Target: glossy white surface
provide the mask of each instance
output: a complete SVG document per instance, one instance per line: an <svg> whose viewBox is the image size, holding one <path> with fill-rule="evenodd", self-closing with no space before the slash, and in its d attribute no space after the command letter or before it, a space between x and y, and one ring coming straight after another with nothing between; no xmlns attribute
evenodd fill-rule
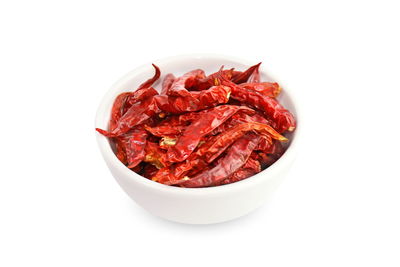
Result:
<svg viewBox="0 0 400 267"><path fill-rule="evenodd" d="M294 160L301 120L287 151L279 160L270 167L254 176L239 182L222 186L206 188L181 188L163 185L149 180L140 176L127 168L120 162L114 154L106 137L97 133L97 140L102 154L113 176L126 193L136 202L151 213L171 221L193 224L204 224L217 223L233 219L249 213L258 207L268 198L283 179L286 171ZM179 75L189 70L197 68L203 69L208 73L215 72L222 64L229 68L233 67L242 70L258 62L249 61L228 56L204 54L197 54L173 57L153 62L159 66L162 72L161 81L167 72ZM134 90L142 82L152 76L154 71L150 63L138 68L129 73L113 85L100 104L96 117L95 126L103 129L107 128L111 107L116 96L121 92ZM298 121L298 112L291 93L280 80L273 79L265 69L261 66L260 71L263 80L279 82L284 89L279 99L284 106L294 113Z"/></svg>

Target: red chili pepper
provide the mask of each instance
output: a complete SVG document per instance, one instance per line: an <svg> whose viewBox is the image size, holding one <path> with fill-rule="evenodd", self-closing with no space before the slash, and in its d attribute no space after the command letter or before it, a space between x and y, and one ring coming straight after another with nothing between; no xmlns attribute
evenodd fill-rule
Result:
<svg viewBox="0 0 400 267"><path fill-rule="evenodd" d="M261 83L245 83L238 85L244 88L249 90L253 90L258 92L266 96L275 98L276 97L280 94L281 90L281 89L278 83L263 82Z"/></svg>
<svg viewBox="0 0 400 267"><path fill-rule="evenodd" d="M156 95L158 95L158 92L152 87L145 87L147 88L142 88L137 90L131 94L127 100L127 106L128 104L127 110L133 105L138 102L141 101L145 100Z"/></svg>
<svg viewBox="0 0 400 267"><path fill-rule="evenodd" d="M136 166L144 159L145 155L145 150L147 135L146 131L142 128L137 128L132 130L123 137L126 138L126 153L128 168L133 168Z"/></svg>
<svg viewBox="0 0 400 267"><path fill-rule="evenodd" d="M159 68L154 64L151 65L155 68L155 73L153 77L149 79L140 85L139 85L138 89L131 93L131 94L127 100L127 104L129 105L127 109L134 104L147 98L158 94L158 93L155 89L151 87L159 78L161 74L161 72Z"/></svg>
<svg viewBox="0 0 400 267"><path fill-rule="evenodd" d="M231 97L241 102L249 105L259 109L265 113L276 125L276 130L281 133L285 131L293 131L295 128L295 120L293 115L281 105L279 103L276 99L263 95L256 91L247 89L237 85L231 82L225 78L222 78L222 83L232 88L232 92Z"/></svg>
<svg viewBox="0 0 400 267"><path fill-rule="evenodd" d="M125 141L123 137L116 137L118 138L114 138L115 148L115 152L118 159L125 165L127 164L127 160L126 151L125 146L126 148L126 143L123 141Z"/></svg>
<svg viewBox="0 0 400 267"><path fill-rule="evenodd" d="M164 184L172 184L179 180L180 179L176 177L173 172L173 166L171 167L165 167L161 169L159 169L156 173L152 174L154 175L150 178L154 181Z"/></svg>
<svg viewBox="0 0 400 267"><path fill-rule="evenodd" d="M187 124L198 118L202 112L190 112L177 116L170 116L164 120L159 124L153 127L148 126L146 125L145 127L148 132L155 136L161 137L170 136L168 137L175 136L176 136L182 133L184 129L189 125Z"/></svg>
<svg viewBox="0 0 400 267"><path fill-rule="evenodd" d="M253 66L252 66L245 71L234 77L231 80L233 83L238 84L247 82L248 80L252 75L255 71L258 71L258 69L261 64L261 62L257 64Z"/></svg>
<svg viewBox="0 0 400 267"><path fill-rule="evenodd" d="M154 76L143 83L138 87L138 90L145 88L151 87L159 78L161 74L159 67L154 64L151 65L155 68L155 74Z"/></svg>
<svg viewBox="0 0 400 267"><path fill-rule="evenodd" d="M168 91L175 80L176 79L174 75L170 73L171 74L167 74L164 79L162 83L162 86L161 95L163 95L167 94Z"/></svg>
<svg viewBox="0 0 400 267"><path fill-rule="evenodd" d="M201 138L223 123L238 111L241 110L248 110L249 113L254 111L246 107L241 107L235 106L225 105L223 106L219 106L209 110L208 112L203 114L195 121L189 126L186 129L182 135L178 140L175 146L171 147L168 151L167 156L168 161L173 162L179 162L185 160L193 151L197 146Z"/></svg>
<svg viewBox="0 0 400 267"><path fill-rule="evenodd" d="M180 113L196 111L214 107L219 104L223 104L228 102L231 91L230 87L224 86L214 86L207 90L197 92L193 91L189 92L190 96L185 97L179 96L173 96L159 95L154 97L155 101L156 101L159 108L164 112L175 114L180 114Z"/></svg>
<svg viewBox="0 0 400 267"><path fill-rule="evenodd" d="M207 171L201 173L185 181L185 180L180 183L180 186L185 187L205 187L214 185L219 183L234 173L242 167L246 162L250 156L252 152L257 145L259 140L259 136L251 133L239 139L232 145L224 158L213 168Z"/></svg>
<svg viewBox="0 0 400 267"><path fill-rule="evenodd" d="M221 182L220 185L228 184L243 180L261 171L261 165L259 161L251 158L249 158L245 164L238 170L226 179Z"/></svg>
<svg viewBox="0 0 400 267"><path fill-rule="evenodd" d="M238 112L238 113L234 115L224 123L212 131L211 135L216 135L220 133L224 132L237 125L243 123L252 122L256 122L264 124L271 125L271 122L265 118L260 114L249 115L243 112Z"/></svg>
<svg viewBox="0 0 400 267"><path fill-rule="evenodd" d="M188 173L191 169L196 168L200 169L203 168L213 161L223 153L224 153L229 146L248 132L255 131L260 134L260 140L269 140L272 146L272 138L282 141L287 141L287 139L276 132L273 128L268 125L254 122L249 122L247 123L239 124L220 134L220 135L209 138L204 144L200 146L188 157L186 161L176 165L173 173L175 178L179 179Z"/></svg>
<svg viewBox="0 0 400 267"><path fill-rule="evenodd" d="M152 97L142 101L138 102L131 106L129 110L121 117L117 124L116 128L110 132L97 128L96 129L98 132L108 137L116 137L121 135L127 132L135 126L143 123L152 117L160 111L156 103L155 99Z"/></svg>
<svg viewBox="0 0 400 267"><path fill-rule="evenodd" d="M272 138L281 141L288 141L285 137L276 132L273 128L268 125L254 122L249 122L247 123L239 124L231 128L227 131L222 133L214 138L216 139L214 143L208 147L205 147L204 150L206 150L203 154L206 160L206 162L210 163L214 160L228 148L233 142L242 136L247 132L252 131L257 131L258 133L266 136L266 138Z"/></svg>
<svg viewBox="0 0 400 267"><path fill-rule="evenodd" d="M131 92L125 92L118 95L113 104L112 110L111 113L110 126L109 124L110 131L113 131L116 127L119 120L125 112L124 111L125 102L126 102L128 97L130 96Z"/></svg>
<svg viewBox="0 0 400 267"><path fill-rule="evenodd" d="M192 90L203 91L201 90L206 90L213 86L219 85L219 81L218 79L222 73L227 79L231 79L234 73L234 69L233 68L228 70L223 70L223 66L222 66L219 71L212 74L202 79L198 79L198 80L193 82L191 87L188 87L188 89Z"/></svg>
<svg viewBox="0 0 400 267"><path fill-rule="evenodd" d="M205 77L204 71L200 69L198 69L189 72L178 78L176 78L166 93L168 95L175 96L179 96L186 97L191 96L190 92L186 89L190 87L195 84L196 81Z"/></svg>

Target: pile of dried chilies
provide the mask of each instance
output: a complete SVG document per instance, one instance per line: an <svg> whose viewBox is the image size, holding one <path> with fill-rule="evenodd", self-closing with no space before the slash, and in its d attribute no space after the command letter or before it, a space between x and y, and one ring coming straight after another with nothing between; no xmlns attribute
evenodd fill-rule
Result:
<svg viewBox="0 0 400 267"><path fill-rule="evenodd" d="M162 82L162 89L160 94L152 86L160 77L160 69L154 64L155 76L143 83L135 92L124 92L117 96L113 105L108 130L95 129L100 133L110 138L115 148L116 155L120 161L133 171L149 179L163 184L185 187L207 187L233 183L249 177L268 167L281 157L285 150L288 134L296 129L294 116L279 103L276 98L282 90L277 83L260 82L259 63L242 72L221 67L219 71L208 76L200 69L191 71L178 78L171 74L167 74Z"/></svg>

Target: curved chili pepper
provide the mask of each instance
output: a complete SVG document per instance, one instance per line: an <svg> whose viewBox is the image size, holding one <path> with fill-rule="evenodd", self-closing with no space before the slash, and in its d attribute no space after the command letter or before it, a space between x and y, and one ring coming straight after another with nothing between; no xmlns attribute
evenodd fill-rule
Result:
<svg viewBox="0 0 400 267"><path fill-rule="evenodd" d="M231 81L236 84L244 83L247 82L251 75L256 71L258 71L258 69L262 62L261 62L257 64L248 68L247 70L234 77L232 77Z"/></svg>
<svg viewBox="0 0 400 267"><path fill-rule="evenodd" d="M161 74L159 67L154 64L151 65L155 68L155 73L153 77L149 79L140 85L139 84L138 90L141 89L151 87L159 78Z"/></svg>
<svg viewBox="0 0 400 267"><path fill-rule="evenodd" d="M191 71L178 78L176 78L166 93L166 95L187 97L191 95L189 91L185 88L188 88L192 86L196 81L205 77L205 75L204 71L200 69L196 69L196 70Z"/></svg>
<svg viewBox="0 0 400 267"><path fill-rule="evenodd" d="M222 66L219 71L209 75L206 77L193 82L193 85L190 87L187 88L191 90L203 91L201 90L206 90L213 86L219 85L219 81L218 79L222 73L227 79L231 79L233 75L234 71L234 69L233 68L228 70L223 70L223 66Z"/></svg>
<svg viewBox="0 0 400 267"><path fill-rule="evenodd" d="M228 102L230 95L231 91L230 87L226 86L214 86L207 90L201 91L193 91L189 92L190 96L185 97L179 96L173 96L159 95L154 97L157 104L161 111L174 114L180 114L180 113L196 111L214 107L219 104L223 104Z"/></svg>
<svg viewBox="0 0 400 267"><path fill-rule="evenodd" d="M224 123L212 131L211 135L216 135L223 132L227 131L231 128L239 124L243 123L252 122L256 122L264 124L271 125L271 122L259 114L249 115L243 112L238 112L238 113L234 115Z"/></svg>
<svg viewBox="0 0 400 267"><path fill-rule="evenodd" d="M163 95L167 94L168 91L175 80L176 79L174 75L170 73L166 75L162 83L162 86L161 95Z"/></svg>
<svg viewBox="0 0 400 267"><path fill-rule="evenodd" d="M152 97L142 101L138 102L131 106L129 110L121 117L117 124L116 128L111 132L96 128L98 132L108 137L116 137L121 135L127 132L135 126L145 122L145 121L149 119L160 111L153 97Z"/></svg>
<svg viewBox="0 0 400 267"><path fill-rule="evenodd" d="M264 82L260 83L245 83L238 85L244 88L249 90L253 90L258 92L266 96L275 98L276 97L280 94L281 90L281 88L278 83Z"/></svg>
<svg viewBox="0 0 400 267"><path fill-rule="evenodd" d="M255 131L260 134L260 142L257 147L264 148L260 146L261 143L266 146L265 142L269 142L270 147L272 144L272 138L282 141L288 141L285 137L276 132L273 128L268 125L254 122L249 122L247 123L239 124L222 133L219 135L210 138L187 158L185 162L180 163L176 165L172 176L177 180L188 173L192 168L202 169L217 158L223 153L224 153L229 146L248 132ZM169 181L173 179L168 179Z"/></svg>
<svg viewBox="0 0 400 267"><path fill-rule="evenodd" d="M124 107L128 97L130 96L131 92L125 92L118 95L113 104L112 110L111 113L110 126L109 124L110 131L114 130L117 126L117 123L124 113Z"/></svg>
<svg viewBox="0 0 400 267"><path fill-rule="evenodd" d="M280 104L276 99L263 95L256 91L247 89L237 85L222 77L222 83L232 88L232 92L231 97L241 102L262 110L276 125L276 130L281 133L285 131L293 131L296 126L294 116Z"/></svg>
<svg viewBox="0 0 400 267"><path fill-rule="evenodd" d="M218 165L211 169L207 171L201 173L185 181L180 182L180 186L185 187L205 187L217 184L234 173L242 167L246 162L250 156L252 152L257 145L259 140L259 136L252 134L247 134L247 135L237 140L229 149L225 157L222 158Z"/></svg>
<svg viewBox="0 0 400 267"><path fill-rule="evenodd" d="M222 106L218 106L201 115L200 117L189 126L186 129L178 140L175 146L171 147L168 151L167 156L168 161L173 162L177 162L185 160L193 151L197 146L201 138L223 123L238 111L241 110L248 110L249 112L253 112L252 110L246 107L240 106L235 106L226 105Z"/></svg>
<svg viewBox="0 0 400 267"><path fill-rule="evenodd" d="M254 122L239 124L229 129L229 130L218 135L214 143L211 146L203 148L207 150L203 154L208 164L214 160L221 154L236 140L242 136L247 132L252 131L256 131L261 134L267 136L266 138L272 138L281 141L288 141L285 137L276 132L273 128L268 125Z"/></svg>
<svg viewBox="0 0 400 267"><path fill-rule="evenodd" d="M158 93L153 87L144 87L146 88L141 88L132 93L127 100L127 104L129 105L127 109L128 109L134 104L140 101L142 101L148 98L159 94Z"/></svg>

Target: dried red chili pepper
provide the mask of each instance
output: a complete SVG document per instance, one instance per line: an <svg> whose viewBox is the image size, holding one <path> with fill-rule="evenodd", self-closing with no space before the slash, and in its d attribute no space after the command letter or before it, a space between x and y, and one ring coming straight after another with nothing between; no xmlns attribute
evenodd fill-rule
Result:
<svg viewBox="0 0 400 267"><path fill-rule="evenodd" d="M223 132L227 131L231 128L239 124L243 123L252 122L256 122L264 124L271 125L271 122L266 119L259 114L249 115L243 112L238 112L238 113L234 115L224 123L212 131L211 135L216 135Z"/></svg>
<svg viewBox="0 0 400 267"><path fill-rule="evenodd" d="M252 131L256 131L260 134L265 136L271 138L281 141L288 141L285 137L276 132L273 128L268 125L254 122L249 122L247 123L239 124L231 128L227 131L222 133L215 138L215 142L210 146L205 148L207 151L203 153L203 155L208 163L212 162L215 159L223 152L236 140L247 132Z"/></svg>
<svg viewBox="0 0 400 267"><path fill-rule="evenodd" d="M156 114L160 112L160 111L153 96L149 98L144 100L145 101L138 102L131 106L129 110L120 118L115 129L110 132L97 128L96 129L98 132L108 137L116 137L121 135L127 132L135 126L143 123L150 118Z"/></svg>
<svg viewBox="0 0 400 267"><path fill-rule="evenodd" d="M260 83L245 83L238 85L244 88L249 90L253 90L258 92L266 96L275 98L276 97L280 94L281 90L281 89L278 83L264 82Z"/></svg>
<svg viewBox="0 0 400 267"><path fill-rule="evenodd" d="M149 131L152 135L160 137L172 136L176 136L182 133L183 131L191 121L195 120L202 113L200 112L191 112L176 116L170 116L164 120L159 124L153 127L145 126L146 130Z"/></svg>
<svg viewBox="0 0 400 267"><path fill-rule="evenodd" d="M175 146L171 147L168 151L167 156L167 160L171 162L179 162L185 160L193 151L197 146L201 138L223 123L238 111L241 110L248 110L249 113L254 111L246 107L238 106L223 105L225 106L219 106L209 110L208 112L203 114L195 121L189 126L186 129L178 140Z"/></svg>
<svg viewBox="0 0 400 267"><path fill-rule="evenodd" d="M261 171L261 165L259 161L251 158L249 158L245 164L238 170L226 179L221 182L220 185L228 184L240 181L254 175L255 174Z"/></svg>
<svg viewBox="0 0 400 267"><path fill-rule="evenodd" d="M133 105L138 102L146 99L153 96L158 95L158 92L152 87L145 87L147 88L142 88L137 90L130 95L127 100L127 110Z"/></svg>
<svg viewBox="0 0 400 267"><path fill-rule="evenodd" d="M137 102L141 101L147 98L158 94L158 93L155 89L151 87L159 78L161 74L159 67L154 64L151 65L155 68L155 73L153 77L149 79L140 85L139 86L135 91L131 93L126 102L127 104L126 110L128 110L130 106L131 106Z"/></svg>
<svg viewBox="0 0 400 267"><path fill-rule="evenodd" d="M136 128L125 134L122 139L123 139L123 143L125 144L125 149L128 168L133 168L136 166L144 159L145 155L145 150L147 135L146 131L142 128Z"/></svg>
<svg viewBox="0 0 400 267"><path fill-rule="evenodd" d="M164 112L175 114L180 114L180 113L196 111L214 107L219 104L223 104L228 102L231 91L230 87L224 86L214 86L207 90L201 91L193 91L189 92L190 96L183 97L181 96L173 96L159 95L154 97L155 101L156 101L159 108Z"/></svg>
<svg viewBox="0 0 400 267"><path fill-rule="evenodd" d="M113 104L112 110L111 113L110 125L109 126L110 131L112 131L116 128L117 124L117 123L124 113L124 109L125 103L130 95L132 93L130 92L125 92L118 95Z"/></svg>
<svg viewBox="0 0 400 267"><path fill-rule="evenodd" d="M155 73L153 77L149 79L140 85L139 84L138 90L145 88L151 87L159 78L161 74L159 67L154 64L151 65L155 68Z"/></svg>
<svg viewBox="0 0 400 267"><path fill-rule="evenodd" d="M237 140L229 149L225 157L221 160L219 164L210 170L203 172L199 174L194 177L180 183L180 186L185 187L205 187L214 185L219 183L234 173L242 167L246 162L250 156L252 152L257 145L259 140L259 136L252 134L247 134L247 135Z"/></svg>
<svg viewBox="0 0 400 267"><path fill-rule="evenodd" d="M187 87L189 88L187 89L200 91L209 89L210 87L219 85L219 78L221 74L228 79L231 79L234 73L234 69L233 68L228 70L223 70L222 66L219 71L212 74L202 79L198 79L197 81L193 81L191 87Z"/></svg>
<svg viewBox="0 0 400 267"><path fill-rule="evenodd" d="M190 92L186 89L192 86L196 83L197 80L202 79L205 77L204 71L200 69L197 69L184 74L184 75L178 78L176 78L166 93L168 95L175 96L179 96L186 97L191 96Z"/></svg>
<svg viewBox="0 0 400 267"><path fill-rule="evenodd" d="M244 83L248 81L248 80L252 75L254 72L258 71L258 69L261 64L261 62L257 64L253 66L252 66L245 71L234 77L232 77L231 81L236 84Z"/></svg>
<svg viewBox="0 0 400 267"><path fill-rule="evenodd" d="M279 134L272 128L268 125L254 122L239 124L220 134L220 135L209 138L204 144L200 146L188 157L186 161L178 164L173 171L173 178L168 178L168 183L172 180L178 180L181 178L194 168L201 169L203 168L213 161L223 153L224 153L227 148L238 139L248 132L253 131L257 131L260 135L260 140L269 140L272 146L272 141L271 137L280 141L287 141L287 139ZM161 180L160 178L156 178L157 180Z"/></svg>
<svg viewBox="0 0 400 267"><path fill-rule="evenodd" d="M295 120L293 115L281 105L279 103L276 99L266 96L256 91L247 89L237 85L231 82L225 78L222 78L222 83L232 88L232 92L231 97L241 102L262 110L276 125L276 130L281 133L285 131L293 131L295 128Z"/></svg>
<svg viewBox="0 0 400 267"><path fill-rule="evenodd" d="M125 165L127 164L126 148L125 150L126 145L125 138L121 137L116 137L118 138L114 138L115 148L115 153L118 159Z"/></svg>
<svg viewBox="0 0 400 267"><path fill-rule="evenodd" d="M144 152L143 151L146 140L147 135L142 128L138 128L131 131L113 139L115 144L116 154L117 158L124 164L132 167L137 166L136 161L140 162ZM143 144L141 149L140 144Z"/></svg>
<svg viewBox="0 0 400 267"><path fill-rule="evenodd" d="M162 86L161 95L163 95L167 94L168 91L175 80L177 78L172 74L171 73L166 75L162 83Z"/></svg>

